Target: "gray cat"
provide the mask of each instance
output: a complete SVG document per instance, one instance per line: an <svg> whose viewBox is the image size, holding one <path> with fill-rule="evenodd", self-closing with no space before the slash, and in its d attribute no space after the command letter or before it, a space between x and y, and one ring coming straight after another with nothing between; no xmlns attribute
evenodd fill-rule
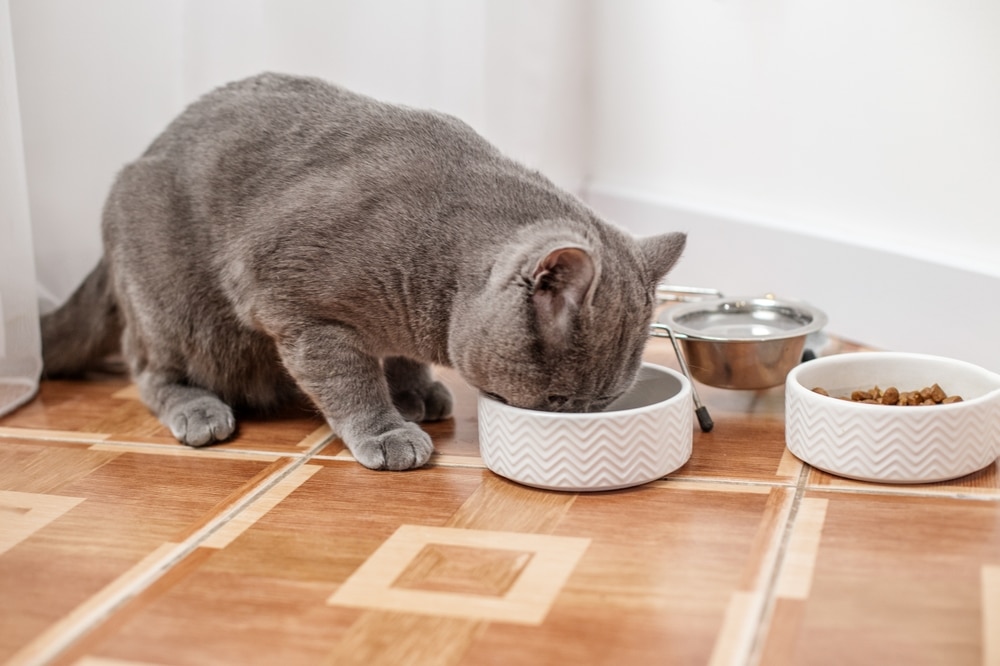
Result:
<svg viewBox="0 0 1000 666"><path fill-rule="evenodd" d="M116 180L103 211L104 258L62 308L42 319L44 362L47 376L78 374L103 357L120 350L145 403L181 442L196 447L227 439L236 430L232 407L265 408L304 396L313 402L360 463L370 468L400 470L422 466L432 454L432 441L414 422L448 418L453 405L449 391L432 377L430 364L451 365L474 387L518 407L563 411L598 411L624 392L635 378L653 314L655 285L680 256L686 238L677 232L638 241L603 221L573 196L503 155L463 123L447 115L386 104L310 78L264 74L221 87L192 104Z"/></svg>

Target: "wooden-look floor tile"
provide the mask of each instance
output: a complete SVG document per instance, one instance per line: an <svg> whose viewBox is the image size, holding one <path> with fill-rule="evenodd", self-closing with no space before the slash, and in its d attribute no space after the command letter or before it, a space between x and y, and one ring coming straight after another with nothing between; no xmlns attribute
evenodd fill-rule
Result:
<svg viewBox="0 0 1000 666"><path fill-rule="evenodd" d="M0 420L0 437L14 436L87 442L104 441L182 446L140 401L134 385L123 375L92 376L85 381L62 380L42 381L37 399ZM331 438L332 434L322 419L312 411L302 408L288 408L274 414L238 414L238 433L232 440L212 448L290 453L300 453Z"/></svg>
<svg viewBox="0 0 1000 666"><path fill-rule="evenodd" d="M808 492L798 509L776 587L770 626L762 645L760 664L979 664L995 658L1000 625L996 612L1000 593L995 576L1000 563L1000 513L996 502L948 498Z"/></svg>
<svg viewBox="0 0 1000 666"><path fill-rule="evenodd" d="M344 582L327 601L332 605L414 613L436 617L452 617L469 620L485 620L534 625L540 624L548 613L550 606L590 543L590 539L489 530L403 525ZM429 582L425 573L428 550L446 558L443 563L437 563L437 576ZM495 572L492 577L484 575L491 571Z"/></svg>
<svg viewBox="0 0 1000 666"><path fill-rule="evenodd" d="M510 663L566 663L583 654L579 663L660 663L670 653L699 664L748 652L793 495L791 488L674 482L625 491L578 496L523 488L476 468L434 467L407 474L376 473L347 462L313 459L309 475L243 525L236 536L193 551L167 583L146 590L63 656L59 663L71 663L82 657L156 663L424 663L447 664Z"/></svg>
<svg viewBox="0 0 1000 666"><path fill-rule="evenodd" d="M943 496L990 498L1000 499L1000 460L980 471L948 481L923 484L886 484L857 481L836 476L811 467L807 479L808 488L819 490L837 490L901 494L921 494Z"/></svg>
<svg viewBox="0 0 1000 666"><path fill-rule="evenodd" d="M130 585L143 578L156 575L180 551L186 541L225 517L226 513L291 461L279 458L198 456L154 454L125 447L95 449L85 444L5 437L0 443L0 584L4 596L0 608L0 658L19 663L46 653L129 590Z"/></svg>
<svg viewBox="0 0 1000 666"><path fill-rule="evenodd" d="M140 402L134 385L121 377L96 377L84 382L43 382L40 398L0 421L0 661L111 666L131 664L651 664L1000 663L1000 494L997 465L945 484L895 486L848 481L811 469L786 451L783 432L783 390L731 391L696 385L717 424L712 433L695 432L690 463L665 479L624 491L580 494L542 491L517 485L487 471L479 455L475 392L451 370L436 370L455 395L455 417L425 426L437 450L429 467L405 473L372 472L358 465L320 419L307 412L243 417L238 435L227 444L197 450L178 445ZM656 339L649 343L646 360L678 368L670 342Z"/></svg>
<svg viewBox="0 0 1000 666"><path fill-rule="evenodd" d="M366 611L326 603L339 586L403 524L443 525L475 491L486 473L482 470L434 469L395 474L369 471L354 463L318 460L308 464L319 469L225 544L209 542L190 556L182 574L167 585L149 589L66 655L60 663L70 663L84 655L173 664L204 663L321 663Z"/></svg>
<svg viewBox="0 0 1000 666"><path fill-rule="evenodd" d="M689 488L680 483L646 487L632 492L580 495L554 532L593 540L539 630L510 623L490 623L461 664L560 664L741 663L749 652L769 573L792 498L792 490L711 485Z"/></svg>

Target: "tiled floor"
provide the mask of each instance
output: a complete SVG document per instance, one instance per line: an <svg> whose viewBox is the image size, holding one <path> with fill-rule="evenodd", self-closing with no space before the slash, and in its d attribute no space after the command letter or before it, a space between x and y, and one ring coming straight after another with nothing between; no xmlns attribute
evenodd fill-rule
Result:
<svg viewBox="0 0 1000 666"><path fill-rule="evenodd" d="M178 664L1000 664L1000 484L997 465L954 482L924 486L882 486L841 480L804 466L783 448L783 391L739 392L700 388L717 424L710 434L696 432L693 459L670 478L625 491L578 495L526 489L485 471L478 453L474 394L451 373L444 373L457 398L456 418L428 427L439 449L431 467L407 473L375 473L359 467L319 419L305 412L243 420L235 442L197 451L178 446L139 402L132 385L120 378L44 383L39 398L0 422L0 662L87 665ZM648 360L677 367L667 343L651 340Z"/></svg>

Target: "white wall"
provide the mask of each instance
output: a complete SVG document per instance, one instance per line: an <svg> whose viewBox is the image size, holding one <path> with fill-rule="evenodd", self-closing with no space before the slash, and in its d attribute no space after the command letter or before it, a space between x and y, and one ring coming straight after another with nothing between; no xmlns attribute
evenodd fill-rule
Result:
<svg viewBox="0 0 1000 666"><path fill-rule="evenodd" d="M773 0L598 0L595 5L595 142L591 176L595 183L649 193L686 206L738 212L779 225L837 235L1000 276L1000 4L992 0L847 0L839 2L780 2Z"/></svg>
<svg viewBox="0 0 1000 666"><path fill-rule="evenodd" d="M456 113L508 152L573 190L582 190L616 221L643 234L674 224L691 232L691 247L676 275L733 293L765 290L809 299L830 312L832 331L883 347L957 355L1000 370L1000 321L990 306L1000 292L1000 42L1000 4L992 0L852 0L818 3L759 0L106 0L10 0L38 272L42 292L61 302L100 255L98 216L115 171L135 156L184 105L216 85L266 68L322 76L381 98ZM877 286L863 278L902 266ZM809 252L807 264L793 252Z"/></svg>
<svg viewBox="0 0 1000 666"><path fill-rule="evenodd" d="M565 186L577 189L585 174L585 136L586 60L578 53L586 26L576 0L548 0L540 5L527 0L209 0L10 0L40 290L47 307L67 297L100 256L99 219L103 200L118 168L135 157L186 104L219 84L266 69L319 76L386 100L445 111L463 118L512 155L545 172Z"/></svg>
<svg viewBox="0 0 1000 666"><path fill-rule="evenodd" d="M689 231L689 250L671 279L717 288L733 296L772 293L809 300L829 312L831 331L883 348L951 355L1000 370L1000 319L994 305L1000 298L1000 4L991 0L850 0L824 3L765 0L595 0L593 145L588 197L598 209L639 234L674 226Z"/></svg>
<svg viewBox="0 0 1000 666"><path fill-rule="evenodd" d="M484 57L486 0L385 0L317 2L313 0L195 0L184 3L184 97L189 100L223 82L270 70L323 77L369 95L410 105L441 108L477 123L483 119Z"/></svg>
<svg viewBox="0 0 1000 666"><path fill-rule="evenodd" d="M339 0L327 3L310 0L193 0L185 13L185 98L191 98L219 83L266 69L318 76L382 99L414 106L437 108L462 118L506 151L536 168L566 187L578 190L586 171L589 94L588 13L578 0Z"/></svg>

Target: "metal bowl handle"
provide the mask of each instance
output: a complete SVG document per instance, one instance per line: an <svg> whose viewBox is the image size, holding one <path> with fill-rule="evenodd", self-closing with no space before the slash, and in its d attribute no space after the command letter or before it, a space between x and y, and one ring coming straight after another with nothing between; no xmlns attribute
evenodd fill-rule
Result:
<svg viewBox="0 0 1000 666"><path fill-rule="evenodd" d="M716 289L707 288L671 285L666 283L659 283L656 288L656 298L658 302L695 302L711 298L724 298L722 292Z"/></svg>
<svg viewBox="0 0 1000 666"><path fill-rule="evenodd" d="M677 341L677 337L670 327L659 323L651 323L650 328L650 336L655 337L669 337L682 371L691 384L692 396L695 407L695 413L698 419L701 430L707 433L713 429L714 423L707 409L701 401L697 391L684 356Z"/></svg>

